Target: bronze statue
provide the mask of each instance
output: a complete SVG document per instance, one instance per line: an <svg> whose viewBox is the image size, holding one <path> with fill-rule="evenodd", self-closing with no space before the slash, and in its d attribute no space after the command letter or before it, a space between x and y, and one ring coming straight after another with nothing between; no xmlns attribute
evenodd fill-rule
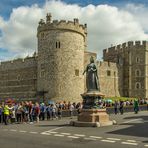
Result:
<svg viewBox="0 0 148 148"><path fill-rule="evenodd" d="M87 66L84 72L83 71L83 75L84 75L86 71L86 81L87 91L100 91L98 78L97 69L97 68L94 62L94 59L91 55L90 62Z"/></svg>

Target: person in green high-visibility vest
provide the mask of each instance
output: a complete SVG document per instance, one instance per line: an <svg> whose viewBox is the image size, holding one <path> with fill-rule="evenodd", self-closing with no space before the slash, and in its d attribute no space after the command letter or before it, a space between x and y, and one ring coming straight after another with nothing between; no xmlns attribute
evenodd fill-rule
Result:
<svg viewBox="0 0 148 148"><path fill-rule="evenodd" d="M5 104L4 107L4 122L6 126L8 123L9 116L10 114L10 110L7 104Z"/></svg>
<svg viewBox="0 0 148 148"><path fill-rule="evenodd" d="M135 114L137 114L139 110L139 104L138 99L134 99L134 110Z"/></svg>

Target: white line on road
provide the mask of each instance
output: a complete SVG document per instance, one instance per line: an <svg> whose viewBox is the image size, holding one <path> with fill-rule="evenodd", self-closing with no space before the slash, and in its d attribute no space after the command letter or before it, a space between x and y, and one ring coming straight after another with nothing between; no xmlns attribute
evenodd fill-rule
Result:
<svg viewBox="0 0 148 148"><path fill-rule="evenodd" d="M71 135L71 133L61 133L59 134L67 135Z"/></svg>
<svg viewBox="0 0 148 148"><path fill-rule="evenodd" d="M64 137L64 135L58 134L54 134L54 136L60 137Z"/></svg>
<svg viewBox="0 0 148 148"><path fill-rule="evenodd" d="M132 145L139 145L136 143L124 142L120 142L123 144Z"/></svg>
<svg viewBox="0 0 148 148"><path fill-rule="evenodd" d="M146 147L148 147L148 145L143 145Z"/></svg>
<svg viewBox="0 0 148 148"><path fill-rule="evenodd" d="M30 132L28 133L34 134L38 134L38 132Z"/></svg>
<svg viewBox="0 0 148 148"><path fill-rule="evenodd" d="M137 142L134 140L127 140L125 141L132 142Z"/></svg>
<svg viewBox="0 0 148 148"><path fill-rule="evenodd" d="M58 127L53 129L52 129L48 131L44 131L46 132L50 132L60 129L65 127Z"/></svg>
<svg viewBox="0 0 148 148"><path fill-rule="evenodd" d="M115 141L109 140L100 140L103 142L115 143Z"/></svg>
<svg viewBox="0 0 148 148"><path fill-rule="evenodd" d="M18 132L24 133L28 132L26 131L20 131Z"/></svg>
<svg viewBox="0 0 148 148"><path fill-rule="evenodd" d="M91 138L101 139L103 137L93 136L88 136Z"/></svg>
<svg viewBox="0 0 148 148"><path fill-rule="evenodd" d="M114 138L108 138L106 139L111 140L120 141L122 139Z"/></svg>
<svg viewBox="0 0 148 148"><path fill-rule="evenodd" d="M79 138L81 137L72 136L68 136L68 138Z"/></svg>
<svg viewBox="0 0 148 148"><path fill-rule="evenodd" d="M86 140L96 140L98 139L90 138L83 138Z"/></svg>
<svg viewBox="0 0 148 148"><path fill-rule="evenodd" d="M49 133L43 132L39 134L46 135L52 135Z"/></svg>
<svg viewBox="0 0 148 148"><path fill-rule="evenodd" d="M142 121L144 119L139 118L137 119L135 119L123 122L124 123L128 123L138 121Z"/></svg>
<svg viewBox="0 0 148 148"><path fill-rule="evenodd" d="M13 129L10 129L10 131L16 132L18 130Z"/></svg>
<svg viewBox="0 0 148 148"><path fill-rule="evenodd" d="M87 135L75 134L74 135L74 136L85 137Z"/></svg>

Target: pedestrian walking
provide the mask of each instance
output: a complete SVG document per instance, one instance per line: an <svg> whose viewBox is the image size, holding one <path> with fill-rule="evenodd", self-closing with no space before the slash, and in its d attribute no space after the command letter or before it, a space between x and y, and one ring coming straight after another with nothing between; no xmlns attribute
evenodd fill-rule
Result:
<svg viewBox="0 0 148 148"><path fill-rule="evenodd" d="M139 110L139 106L138 99L134 99L134 110L135 114L137 114Z"/></svg>
<svg viewBox="0 0 148 148"><path fill-rule="evenodd" d="M9 113L9 108L7 104L5 104L4 107L4 121L5 125L8 125L9 116L10 114L9 115L10 111Z"/></svg>
<svg viewBox="0 0 148 148"><path fill-rule="evenodd" d="M16 116L17 122L18 124L22 123L22 107L20 103L19 102L16 110Z"/></svg>
<svg viewBox="0 0 148 148"><path fill-rule="evenodd" d="M41 113L40 114L41 119L44 120L45 120L46 107L44 103L41 103L40 110Z"/></svg>
<svg viewBox="0 0 148 148"><path fill-rule="evenodd" d="M52 115L52 111L51 106L49 103L46 109L47 115L47 120L50 120Z"/></svg>
<svg viewBox="0 0 148 148"><path fill-rule="evenodd" d="M116 99L114 105L114 113L117 114L118 114L119 103Z"/></svg>
<svg viewBox="0 0 148 148"><path fill-rule="evenodd" d="M53 104L51 105L52 115L52 120L55 119L57 119L57 117L56 113L57 109L55 104Z"/></svg>
<svg viewBox="0 0 148 148"><path fill-rule="evenodd" d="M29 112L29 120L30 124L33 124L33 114L32 116L33 110L33 106L32 101L30 101L28 106Z"/></svg>
<svg viewBox="0 0 148 148"><path fill-rule="evenodd" d="M120 107L119 108L121 116L123 113L124 103L121 99L120 101L120 105L119 103Z"/></svg>
<svg viewBox="0 0 148 148"><path fill-rule="evenodd" d="M61 119L62 117L62 106L60 104L58 107L58 119Z"/></svg>
<svg viewBox="0 0 148 148"><path fill-rule="evenodd" d="M36 122L39 123L40 108L39 105L36 101L35 106L35 112Z"/></svg>
<svg viewBox="0 0 148 148"><path fill-rule="evenodd" d="M2 123L2 107L0 103L0 123Z"/></svg>
<svg viewBox="0 0 148 148"><path fill-rule="evenodd" d="M72 103L71 103L69 107L70 114L70 118L73 118L74 111L74 107Z"/></svg>

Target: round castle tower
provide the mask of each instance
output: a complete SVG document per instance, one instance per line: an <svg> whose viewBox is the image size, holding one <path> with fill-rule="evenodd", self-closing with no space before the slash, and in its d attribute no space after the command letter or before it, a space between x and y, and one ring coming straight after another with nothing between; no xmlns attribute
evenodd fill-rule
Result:
<svg viewBox="0 0 148 148"><path fill-rule="evenodd" d="M70 21L66 22L64 19L60 21L56 20L51 21L51 14L49 13L46 17L46 22L41 19L39 23L37 35L38 39L38 78L37 87L38 91L42 92L46 92L45 94L45 98L55 100L59 100L76 101L80 101L81 97L80 94L84 93L84 77L82 74L84 70L84 51L86 47L86 38L87 34L86 25L80 25L78 19L74 19L74 21Z"/></svg>

